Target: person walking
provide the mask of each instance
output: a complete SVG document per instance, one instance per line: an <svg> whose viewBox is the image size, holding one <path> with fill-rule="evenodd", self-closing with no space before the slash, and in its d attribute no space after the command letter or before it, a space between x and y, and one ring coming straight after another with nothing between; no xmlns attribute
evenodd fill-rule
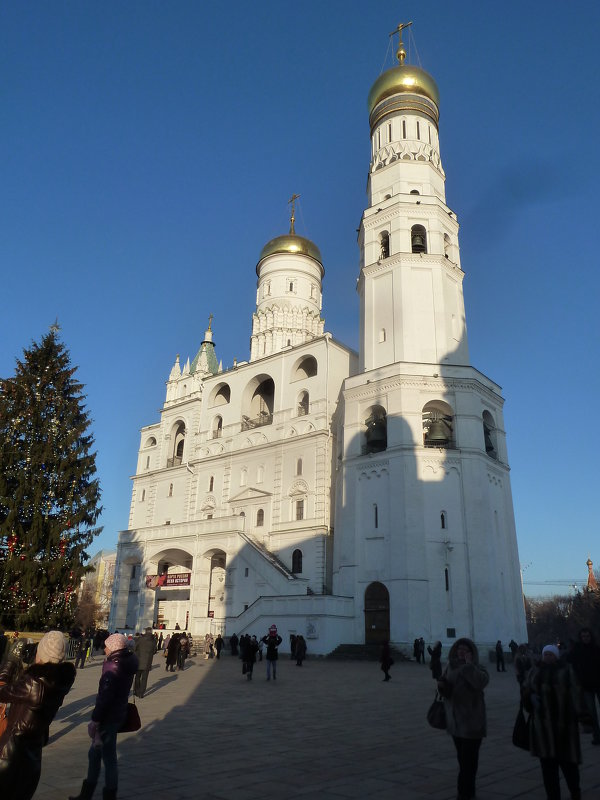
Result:
<svg viewBox="0 0 600 800"><path fill-rule="evenodd" d="M231 656L238 656L238 650L239 640L235 632L230 638Z"/></svg>
<svg viewBox="0 0 600 800"><path fill-rule="evenodd" d="M436 641L433 647L428 646L427 650L430 656L430 668L433 680L439 680L442 674L441 656L442 652L442 645L440 641Z"/></svg>
<svg viewBox="0 0 600 800"><path fill-rule="evenodd" d="M266 658L267 664L267 681L271 680L271 670L273 674L273 680L276 680L276 671L278 656L278 646L282 643L282 638L278 635L276 625L271 625L269 629L269 633L260 640L267 646Z"/></svg>
<svg viewBox="0 0 600 800"><path fill-rule="evenodd" d="M76 669L83 669L85 664L86 659L91 643L90 637L86 634L81 634L77 641L75 660L74 664Z"/></svg>
<svg viewBox="0 0 600 800"><path fill-rule="evenodd" d="M166 671L174 672L177 664L180 644L180 634L174 633L170 638L167 648L166 665Z"/></svg>
<svg viewBox="0 0 600 800"><path fill-rule="evenodd" d="M304 638L301 634L297 636L296 641L295 651L296 663L297 666L302 666L302 663L306 656L307 649L307 645Z"/></svg>
<svg viewBox="0 0 600 800"><path fill-rule="evenodd" d="M496 656L496 663L497 671L506 672L505 666L505 662L503 648L501 640L498 640L496 644L495 650Z"/></svg>
<svg viewBox="0 0 600 800"><path fill-rule="evenodd" d="M15 680L19 667L17 660L8 655L0 672L0 702L10 704L5 732L0 736L0 797L7 800L30 800L35 792L41 775L42 749L48 740L50 725L75 680L76 670L72 663L64 661L66 648L65 636L59 631L50 631L44 635L38 644L34 662Z"/></svg>
<svg viewBox="0 0 600 800"><path fill-rule="evenodd" d="M221 652L224 646L224 641L220 633L216 636L215 643L216 656L217 660L221 660L220 659Z"/></svg>
<svg viewBox="0 0 600 800"><path fill-rule="evenodd" d="M258 644L256 638L246 634L240 638L240 647L242 655L242 671L246 676L248 681L252 681L253 672L253 668L256 661L256 654L258 650Z"/></svg>
<svg viewBox="0 0 600 800"><path fill-rule="evenodd" d="M103 761L105 773L105 786L103 790L103 800L115 800L118 786L118 773L116 745L118 732L126 717L128 698L138 666L137 656L128 648L126 636L114 633L105 640L104 647L106 658L103 664L96 700L88 730L92 742L88 754L88 771L79 794L68 800L90 800L97 784Z"/></svg>
<svg viewBox="0 0 600 800"><path fill-rule="evenodd" d="M600 745L600 729L596 704L596 697L600 702L600 646L595 642L592 632L589 628L585 627L580 630L577 641L574 645L567 659L572 665L583 692L588 711L591 718L593 730L592 745Z"/></svg>
<svg viewBox="0 0 600 800"><path fill-rule="evenodd" d="M387 640L383 642L380 658L381 669L384 673L384 677L383 681L386 682L390 680L391 678L389 671L394 662L391 656L390 646Z"/></svg>
<svg viewBox="0 0 600 800"><path fill-rule="evenodd" d="M134 688L134 695L139 698L143 698L146 691L148 678L156 648L156 641L151 628L147 627L143 635L136 640L134 652L138 660L138 666L135 677Z"/></svg>
<svg viewBox="0 0 600 800"><path fill-rule="evenodd" d="M548 800L561 800L559 768L563 774L573 800L581 799L579 765L581 761L581 753L578 724L592 722L586 709L583 694L571 665L561 661L558 646L551 644L543 648L541 662L530 670L523 683L521 691L524 708L530 713L530 753L540 760L543 781Z"/></svg>
<svg viewBox="0 0 600 800"><path fill-rule="evenodd" d="M478 652L474 643L468 638L459 638L450 649L448 663L438 683L438 689L444 700L448 734L452 736L456 750L459 769L457 784L457 800L470 800L475 797L475 784L478 765L478 756L482 740L486 733L486 716L484 690L489 681L488 671L479 664Z"/></svg>
<svg viewBox="0 0 600 800"><path fill-rule="evenodd" d="M177 659L177 667L178 671L183 671L185 668L185 662L187 657L189 653L189 642L188 638L185 633L182 633L180 637L179 644L179 649Z"/></svg>

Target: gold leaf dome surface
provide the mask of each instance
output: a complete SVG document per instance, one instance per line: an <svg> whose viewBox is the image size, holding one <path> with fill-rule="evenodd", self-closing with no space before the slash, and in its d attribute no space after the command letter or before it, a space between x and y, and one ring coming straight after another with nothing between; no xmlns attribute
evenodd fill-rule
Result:
<svg viewBox="0 0 600 800"><path fill-rule="evenodd" d="M439 108L439 91L436 83L432 76L421 68L406 64L402 64L388 70L379 76L373 85L368 96L369 113L371 113L378 103L391 96L401 93L409 93L426 96Z"/></svg>
<svg viewBox="0 0 600 800"><path fill-rule="evenodd" d="M280 253L285 253L306 255L314 259L322 266L322 257L318 247L311 240L293 233L288 233L271 239L262 249L259 259L259 263L268 256Z"/></svg>

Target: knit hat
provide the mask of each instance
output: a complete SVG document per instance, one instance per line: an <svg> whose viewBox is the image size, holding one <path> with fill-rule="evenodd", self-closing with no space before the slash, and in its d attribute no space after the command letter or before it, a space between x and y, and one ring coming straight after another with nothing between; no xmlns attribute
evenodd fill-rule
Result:
<svg viewBox="0 0 600 800"><path fill-rule="evenodd" d="M542 653L542 658L546 652L553 653L558 660L560 657L560 653L558 648L556 645L550 644L552 645L547 645L543 648Z"/></svg>
<svg viewBox="0 0 600 800"><path fill-rule="evenodd" d="M53 630L44 635L38 644L36 658L39 663L58 663L64 660L65 654L65 636L59 631Z"/></svg>
<svg viewBox="0 0 600 800"><path fill-rule="evenodd" d="M105 649L110 653L123 649L127 647L127 641L124 635L116 633L111 635L105 640L104 645Z"/></svg>

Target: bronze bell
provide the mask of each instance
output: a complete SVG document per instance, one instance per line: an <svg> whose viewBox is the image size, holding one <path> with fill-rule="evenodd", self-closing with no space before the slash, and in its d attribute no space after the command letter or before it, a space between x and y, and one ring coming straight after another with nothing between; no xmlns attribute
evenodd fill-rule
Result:
<svg viewBox="0 0 600 800"><path fill-rule="evenodd" d="M430 445L442 447L448 444L450 440L448 431L448 427L442 420L436 419L431 422L426 437L426 442Z"/></svg>
<svg viewBox="0 0 600 800"><path fill-rule="evenodd" d="M412 248L412 253L417 253L426 252L425 240L422 234L418 233L413 233L411 240Z"/></svg>

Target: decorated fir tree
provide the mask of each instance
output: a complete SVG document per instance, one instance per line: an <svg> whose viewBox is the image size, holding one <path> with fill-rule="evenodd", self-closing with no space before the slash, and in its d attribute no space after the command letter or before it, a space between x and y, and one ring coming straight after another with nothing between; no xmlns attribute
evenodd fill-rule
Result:
<svg viewBox="0 0 600 800"><path fill-rule="evenodd" d="M86 549L102 528L95 527L101 510L99 481L94 477L96 470L89 416L85 408L82 384L75 379L68 352L58 337L58 328L55 324L39 344L34 342L17 363L14 377L0 380L0 624L19 629L38 629L48 626L68 625L73 620L77 588L86 569L84 563L89 557Z"/></svg>

